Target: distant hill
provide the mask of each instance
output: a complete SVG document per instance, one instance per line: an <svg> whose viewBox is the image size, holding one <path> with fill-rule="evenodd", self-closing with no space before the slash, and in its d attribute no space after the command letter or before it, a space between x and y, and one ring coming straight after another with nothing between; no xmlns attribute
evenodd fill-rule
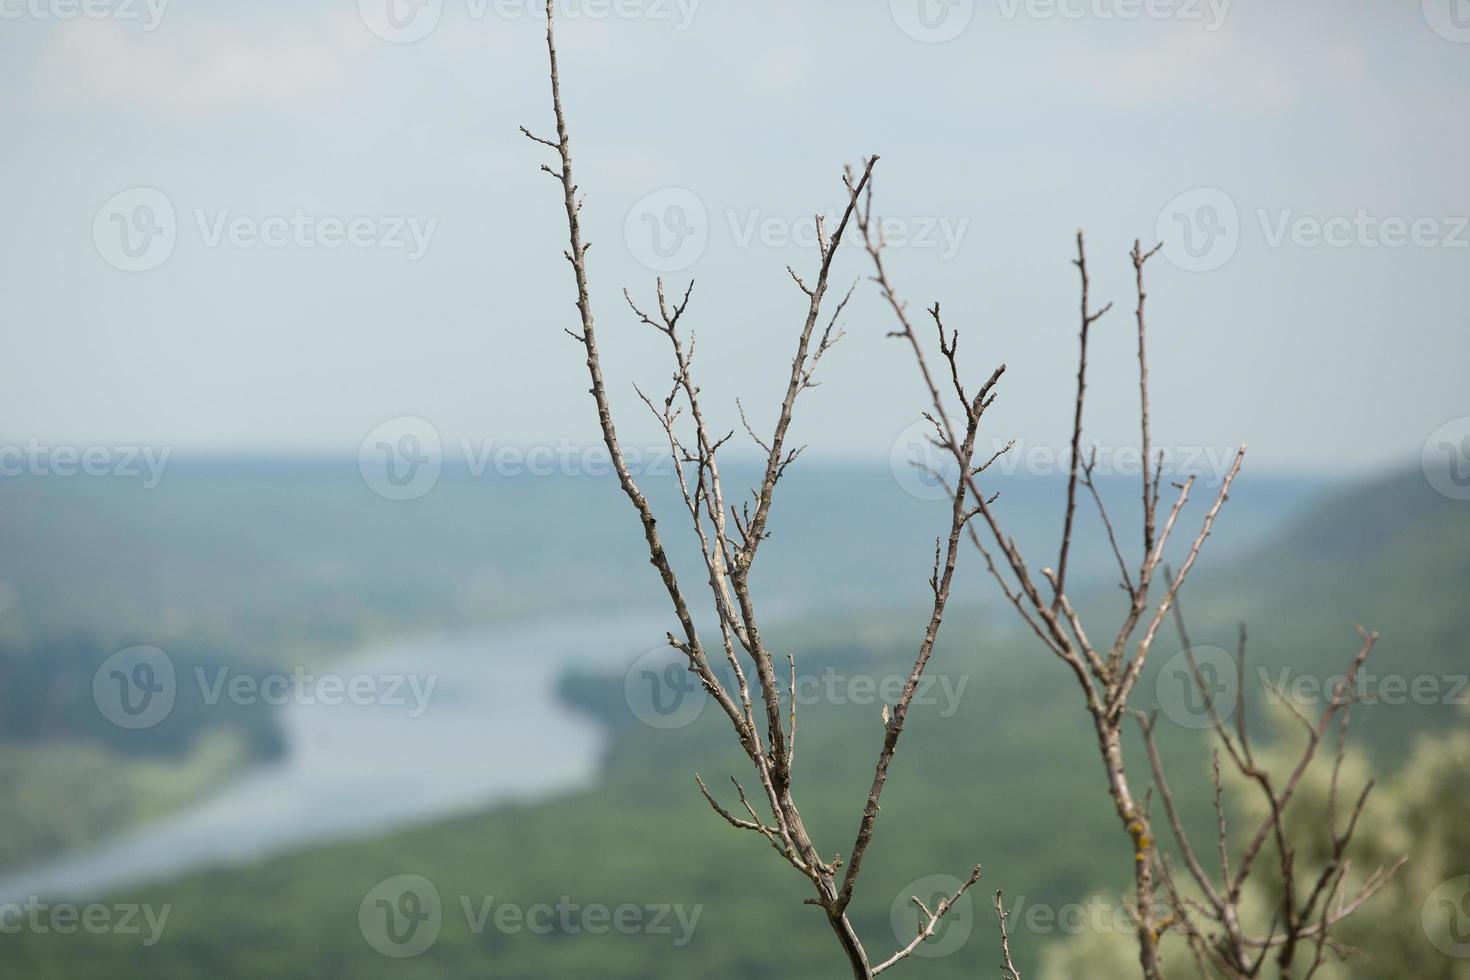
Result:
<svg viewBox="0 0 1470 980"><path fill-rule="evenodd" d="M1185 590L1194 643L1211 643L1234 650L1237 620L1247 622L1250 634L1248 662L1275 680L1307 678L1304 689L1326 686L1344 670L1357 646L1354 623L1382 636L1365 668L1361 693L1378 701L1354 712L1360 732L1383 755L1406 749L1413 733L1442 727L1470 700L1470 502L1449 500L1433 490L1419 471L1391 474L1348 488L1312 504L1247 554L1222 565L1211 562Z"/></svg>
<svg viewBox="0 0 1470 980"><path fill-rule="evenodd" d="M161 980L272 975L335 978L388 975L413 980L507 977L687 978L840 977L832 941L818 913L801 905L802 884L760 839L729 829L692 789L695 770L727 795L726 775L745 773L719 712L707 711L686 728L663 732L638 723L623 700L622 677L570 679L567 689L616 727L603 781L585 794L433 824L367 843L324 847L241 870L201 873L119 898L173 906L164 941L145 949L134 936L18 935L0 945L0 970L40 980L147 976ZM968 939L953 955L911 963L902 975L937 980L985 975L999 963L984 889L1002 888L1020 906L1064 910L1094 889L1121 890L1129 876L1083 714L1063 668L998 614L970 609L952 617L930 671L960 693L948 718L944 698L914 713L896 764L853 919L877 952L898 946L913 878L934 873L961 874L977 861L986 868ZM1247 614L1257 635L1258 663L1299 669L1343 662L1352 651L1351 614L1384 631L1381 665L1419 673L1466 662L1464 639L1449 635L1465 613L1464 514L1430 499L1408 476L1386 479L1325 498L1249 552L1222 563L1212 551L1187 597L1199 642L1228 641L1237 617ZM798 800L820 847L847 850L881 736L877 704L840 681L906 672L922 627L917 617L885 614L808 620L772 632L776 643L794 650L804 675L837 677L842 697L822 696L802 708ZM686 946L660 935L471 928L459 902L477 907L490 896L498 904L681 904L702 914ZM376 883L405 873L432 880L445 908L437 942L416 958L389 961L371 947L358 927L359 907ZM1208 829L1212 821L1198 740L1170 740L1166 761L1177 774L1187 823ZM1369 738L1434 728L1447 713L1415 710L1369 720ZM1032 963L1041 943L1064 936L1055 926L1011 930L1019 962ZM1361 526L1374 519L1395 529L1385 535ZM1157 658L1177 652L1161 639Z"/></svg>

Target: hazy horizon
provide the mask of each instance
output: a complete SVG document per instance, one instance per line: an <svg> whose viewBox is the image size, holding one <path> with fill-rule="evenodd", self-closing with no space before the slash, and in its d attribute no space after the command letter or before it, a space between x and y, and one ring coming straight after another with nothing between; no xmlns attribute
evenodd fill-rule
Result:
<svg viewBox="0 0 1470 980"><path fill-rule="evenodd" d="M1077 324L1073 233L1087 229L1095 300L1117 304L1094 332L1089 435L1112 447L1136 442L1130 244L1166 233L1166 253L1150 266L1151 359L1156 443L1223 450L1247 442L1253 471L1376 470L1411 464L1433 431L1465 416L1463 367L1470 355L1466 156L1470 37L1431 2L1391 7L1162 2L1140 17L1128 3L956 2L928 29L911 3L728 6L629 0L630 16L564 16L566 91L589 230L592 285L615 410L629 443L656 444L658 434L630 386L662 387L668 353L624 308L621 287L649 302L655 275L699 281L687 320L701 337L697 370L716 426L738 429L737 394L761 429L772 419L803 305L783 266L811 267L810 216L842 205L841 168L877 151L878 211L894 219L893 275L913 309L940 300L972 376L1008 362L989 434L1060 448L1069 430ZM101 4L114 17L59 19L39 0L15 8L0 42L12 233L0 241L12 349L0 371L0 443L171 445L182 451L352 454L384 419L424 417L445 436L523 445L596 443L581 355L562 332L573 318L556 186L537 170L545 155L516 128L548 129L544 55L535 3L431 2L421 40L391 35L374 3ZM817 459L881 462L925 402L876 291L862 284L844 319L849 335L822 365L823 387L807 394L794 434ZM855 248L839 258L834 287L867 274Z"/></svg>

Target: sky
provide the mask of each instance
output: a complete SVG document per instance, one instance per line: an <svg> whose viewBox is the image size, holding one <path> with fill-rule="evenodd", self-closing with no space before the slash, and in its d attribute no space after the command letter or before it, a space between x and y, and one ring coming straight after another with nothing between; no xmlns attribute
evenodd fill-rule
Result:
<svg viewBox="0 0 1470 980"><path fill-rule="evenodd" d="M696 372L715 426L738 429L737 395L758 430L772 426L806 304L784 267L813 276L812 216L842 207L841 169L877 152L876 205L891 227L890 273L915 312L938 300L973 383L1008 364L984 438L1060 449L1070 433L1078 320L1075 232L1086 230L1095 301L1117 303L1093 330L1088 435L1117 452L1138 441L1131 243L1165 241L1148 271L1152 405L1157 443L1176 451L1220 454L1249 442L1253 467L1298 472L1361 470L1413 462L1436 430L1470 433L1470 181L1470 4L1463 0L810 0L558 0L564 89L589 241L589 269L607 376L627 443L654 447L658 433L631 386L662 392L671 370L663 340L629 314L620 291L651 303L655 277L696 284L686 319L698 336ZM7 233L0 238L5 356L0 359L0 443L80 446L148 444L186 451L356 454L369 434L399 418L425 419L446 445L589 445L598 437L580 349L562 330L576 325L558 185L537 169L548 155L516 130L552 131L541 14L531 0L0 0L0 183ZM823 459L886 460L919 416L924 392L856 248L835 262L834 291L859 283L817 387L803 396L793 437Z"/></svg>

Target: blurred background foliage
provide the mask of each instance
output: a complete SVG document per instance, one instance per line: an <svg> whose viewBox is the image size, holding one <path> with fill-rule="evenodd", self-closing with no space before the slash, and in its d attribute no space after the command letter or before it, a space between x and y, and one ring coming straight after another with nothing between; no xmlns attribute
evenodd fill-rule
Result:
<svg viewBox="0 0 1470 980"><path fill-rule="evenodd" d="M325 663L376 637L646 604L655 583L610 483L594 480L480 481L451 475L431 496L407 508L376 499L340 469L284 463L184 468L154 494L2 483L7 594L0 727L6 865L20 866L182 805L280 749L268 709L180 710L147 734L107 730L87 700L99 658L134 641L166 644L182 665ZM627 708L621 674L582 670L563 677L561 693L610 732L596 783L540 802L515 804L130 888L112 899L172 906L164 941L148 948L129 936L18 933L0 941L0 970L27 978L368 977L836 977L844 974L821 914L802 904L803 882L756 837L730 830L694 791L695 771L728 803L743 769L722 716L707 710L689 727L664 732L641 725ZM1129 880L1130 853L1115 824L1074 680L995 599L972 554L930 671L961 696L951 717L944 701L914 708L852 917L876 954L902 944L906 897L918 877L984 868L954 954L912 961L894 974L938 979L999 972L991 896L1003 887L1022 973L1073 978L1133 975L1128 935L1027 925L1028 908L1068 909L1093 897L1111 909ZM1470 665L1470 520L1413 472L1334 486L1288 480L1242 483L1183 598L1195 643L1233 647L1238 621L1249 621L1253 732L1285 752L1256 680L1339 675L1356 648L1354 622L1382 632L1368 671L1453 679ZM770 632L806 675L906 675L922 630L922 600L937 509L901 494L886 471L816 467L793 472L758 586L783 615ZM1470 778L1468 721L1447 684L1436 702L1358 706L1347 783L1379 776L1353 859L1360 870L1405 853L1411 862L1341 935L1368 956L1333 965L1329 977L1468 977L1470 961L1444 955L1428 937L1422 908L1438 884L1468 872L1464 817ZM801 708L797 800L823 851L848 850L882 735L877 702L822 698ZM678 948L668 936L472 931L459 904L492 897L503 902L678 904L702 909L691 943ZM414 959L387 960L363 941L357 907L376 882L405 872L430 878L445 901L443 932L430 950ZM1209 738L1171 724L1160 735L1188 826L1210 840ZM1061 486L1022 479L1006 482L1002 497L1024 546L1049 549ZM1107 553L1090 547L1084 617L1107 623L1120 607ZM1314 777L1290 814L1305 829L1321 824L1324 788ZM1230 788L1228 803L1237 827L1250 815L1250 798ZM1154 670L1181 647L1169 632L1153 651ZM1134 489L1120 482L1105 492L1128 501Z"/></svg>

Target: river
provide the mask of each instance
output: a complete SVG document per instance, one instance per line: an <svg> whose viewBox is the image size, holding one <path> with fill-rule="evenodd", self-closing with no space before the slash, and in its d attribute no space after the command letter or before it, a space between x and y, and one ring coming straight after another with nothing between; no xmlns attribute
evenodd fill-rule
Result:
<svg viewBox="0 0 1470 980"><path fill-rule="evenodd" d="M375 835L392 829L510 801L536 799L589 784L595 777L606 737L601 727L557 698L556 683L567 667L586 666L615 669L661 641L668 617L645 613L494 628L394 643L352 655L322 671L342 677L412 675L429 694L419 714L407 685L388 705L293 701L278 710L287 750L279 761L249 769L201 802L96 845L0 879L0 903L38 898L82 900L206 867L242 863L313 844Z"/></svg>

